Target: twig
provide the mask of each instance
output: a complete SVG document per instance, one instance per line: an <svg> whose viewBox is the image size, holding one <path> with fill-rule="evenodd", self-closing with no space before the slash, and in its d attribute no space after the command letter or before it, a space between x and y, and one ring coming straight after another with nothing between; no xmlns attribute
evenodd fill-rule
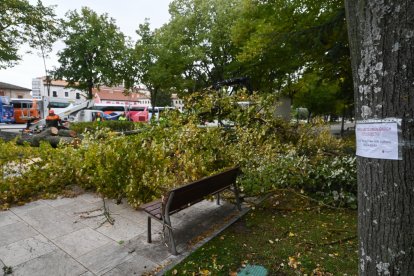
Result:
<svg viewBox="0 0 414 276"><path fill-rule="evenodd" d="M98 211L102 210L102 207L95 209L86 211L78 212L74 212L74 214L88 214Z"/></svg>
<svg viewBox="0 0 414 276"><path fill-rule="evenodd" d="M318 208L321 206L313 206L311 207L295 208L274 208L274 210L281 211L309 211L309 210Z"/></svg>
<svg viewBox="0 0 414 276"><path fill-rule="evenodd" d="M338 243L342 243L353 239L357 238L357 235L353 235L355 236L352 236L345 238L337 240L332 242L319 244L319 246L333 245Z"/></svg>
<svg viewBox="0 0 414 276"><path fill-rule="evenodd" d="M270 192L278 191L282 191L291 192L297 195L310 201L318 203L321 207L322 206L332 209L341 210L346 210L346 208L343 208L330 205L326 204L321 201L312 198L312 197L305 195L302 194L295 191L291 189L284 189L280 188L282 189L275 189Z"/></svg>
<svg viewBox="0 0 414 276"><path fill-rule="evenodd" d="M345 229L331 228L326 229L331 232L348 232L346 233L352 232Z"/></svg>
<svg viewBox="0 0 414 276"><path fill-rule="evenodd" d="M97 208L97 209L80 212L76 212L73 214L82 214L78 217L86 219L98 217L103 216L105 217L105 220L97 227L99 228L100 227L107 222L108 222L112 225L114 225L115 221L115 219L111 217L110 211L108 207L106 206L106 202L104 197L102 197L103 203L103 207ZM103 208L103 212L101 214L93 215L88 215L90 214L94 212L102 210ZM87 214L87 215L83 215L83 214Z"/></svg>

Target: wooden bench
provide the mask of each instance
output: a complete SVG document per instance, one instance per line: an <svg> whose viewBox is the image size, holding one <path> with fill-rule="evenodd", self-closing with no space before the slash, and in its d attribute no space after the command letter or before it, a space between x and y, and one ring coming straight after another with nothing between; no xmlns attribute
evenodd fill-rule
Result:
<svg viewBox="0 0 414 276"><path fill-rule="evenodd" d="M147 237L148 244L152 242L151 235L151 218L163 224L164 227L163 232L167 227L168 241L166 243L170 251L173 255L177 255L176 247L173 235L173 229L171 224L170 215L175 213L203 200L206 196L213 195L217 195L217 204L220 204L220 197L219 193L226 189L229 189L233 191L235 195L237 208L241 211L238 189L236 183L236 179L240 171L239 167L235 167L222 172L185 185L171 190L164 195L163 198L143 205L140 208L148 214Z"/></svg>

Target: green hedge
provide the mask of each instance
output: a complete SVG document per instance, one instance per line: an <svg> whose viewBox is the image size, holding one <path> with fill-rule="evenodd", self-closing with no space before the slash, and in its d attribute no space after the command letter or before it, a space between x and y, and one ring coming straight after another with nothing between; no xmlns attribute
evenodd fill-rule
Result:
<svg viewBox="0 0 414 276"><path fill-rule="evenodd" d="M70 125L70 129L75 131L80 134L85 132L87 131L91 131L95 130L99 128L107 128L113 131L118 131L116 132L124 131L128 131L140 128L142 125L142 123L136 123L128 121L123 121L107 120L109 121L95 122L85 122L71 123Z"/></svg>

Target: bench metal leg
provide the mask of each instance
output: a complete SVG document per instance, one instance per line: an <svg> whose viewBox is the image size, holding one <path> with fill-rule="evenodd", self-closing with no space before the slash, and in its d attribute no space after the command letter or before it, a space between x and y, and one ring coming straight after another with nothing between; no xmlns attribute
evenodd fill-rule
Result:
<svg viewBox="0 0 414 276"><path fill-rule="evenodd" d="M168 234L169 245L170 253L174 255L178 255L176 248L175 242L173 234L173 232L169 215L165 216L165 223L167 228Z"/></svg>
<svg viewBox="0 0 414 276"><path fill-rule="evenodd" d="M151 218L149 215L147 218L147 242L150 243L152 242L151 231Z"/></svg>
<svg viewBox="0 0 414 276"><path fill-rule="evenodd" d="M220 193L217 193L216 196L216 200L218 201L216 201L218 206L219 204L220 206Z"/></svg>
<svg viewBox="0 0 414 276"><path fill-rule="evenodd" d="M241 209L241 205L239 195L238 188L236 184L234 184L234 192L236 200L236 204L239 211L243 210Z"/></svg>

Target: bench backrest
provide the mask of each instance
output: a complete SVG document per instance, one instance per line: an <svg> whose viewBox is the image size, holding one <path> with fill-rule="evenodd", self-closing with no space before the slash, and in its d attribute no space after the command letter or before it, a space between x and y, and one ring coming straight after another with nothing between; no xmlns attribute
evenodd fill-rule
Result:
<svg viewBox="0 0 414 276"><path fill-rule="evenodd" d="M205 197L209 195L214 194L223 190L235 184L237 176L240 171L240 167L234 167L236 168L229 169L225 171L202 179L174 189L170 191L165 199L166 203L170 201L168 208L169 213L179 210L200 201Z"/></svg>

